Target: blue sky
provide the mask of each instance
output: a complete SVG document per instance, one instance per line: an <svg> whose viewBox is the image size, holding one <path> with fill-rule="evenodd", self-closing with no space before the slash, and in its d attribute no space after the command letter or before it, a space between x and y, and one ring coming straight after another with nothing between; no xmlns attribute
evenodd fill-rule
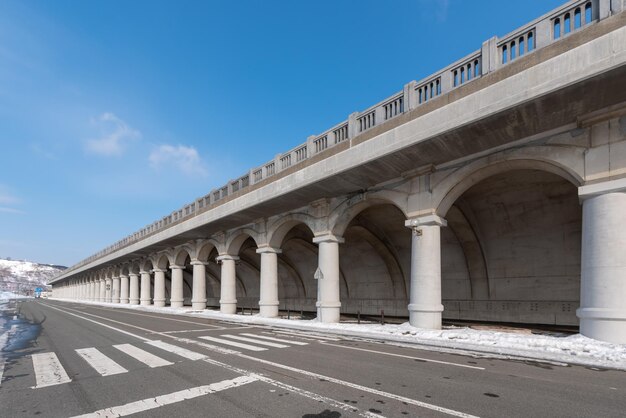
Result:
<svg viewBox="0 0 626 418"><path fill-rule="evenodd" d="M347 118L349 113L366 108L401 89L409 80L418 80L477 49L492 35L503 35L564 2L551 0L504 2L500 0L290 1L40 1L2 0L0 8L0 256L71 265L221 185Z"/></svg>

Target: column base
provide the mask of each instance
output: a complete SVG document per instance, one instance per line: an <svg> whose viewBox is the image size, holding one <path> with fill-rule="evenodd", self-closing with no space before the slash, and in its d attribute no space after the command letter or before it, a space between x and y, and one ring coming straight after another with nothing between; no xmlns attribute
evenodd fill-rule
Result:
<svg viewBox="0 0 626 418"><path fill-rule="evenodd" d="M151 299L141 299L141 303L140 301L141 306L150 306L151 304Z"/></svg>
<svg viewBox="0 0 626 418"><path fill-rule="evenodd" d="M154 307L165 307L165 299L160 300L154 299L153 302Z"/></svg>
<svg viewBox="0 0 626 418"><path fill-rule="evenodd" d="M269 302L263 303L259 302L259 312L261 317L265 317L270 318L277 317L279 312L279 307L278 309L279 303L277 302Z"/></svg>
<svg viewBox="0 0 626 418"><path fill-rule="evenodd" d="M227 301L225 302L220 300L220 311L221 313L230 314L236 314L237 312L237 301Z"/></svg>
<svg viewBox="0 0 626 418"><path fill-rule="evenodd" d="M317 312L317 316L316 321L324 323L340 323L340 312L341 302L331 303L316 302Z"/></svg>
<svg viewBox="0 0 626 418"><path fill-rule="evenodd" d="M205 299L203 300L192 300L192 309L197 310L202 310L206 309L206 304L207 300Z"/></svg>
<svg viewBox="0 0 626 418"><path fill-rule="evenodd" d="M138 305L139 303L139 299L130 299L129 302L132 305Z"/></svg>
<svg viewBox="0 0 626 418"><path fill-rule="evenodd" d="M418 328L431 329L441 329L442 319L443 305L425 306L421 306L413 304L408 304L409 316L409 321L410 325Z"/></svg>
<svg viewBox="0 0 626 418"><path fill-rule="evenodd" d="M129 304L129 299L120 299L120 303L123 304Z"/></svg>
<svg viewBox="0 0 626 418"><path fill-rule="evenodd" d="M120 303L120 299L112 299L112 303Z"/></svg>
<svg viewBox="0 0 626 418"><path fill-rule="evenodd" d="M170 307L173 308L180 308L184 306L184 300L180 299L182 300L170 300Z"/></svg>
<svg viewBox="0 0 626 418"><path fill-rule="evenodd" d="M585 336L591 338L616 344L626 344L626 310L607 309L599 308L579 308L576 313L580 320L580 333Z"/></svg>

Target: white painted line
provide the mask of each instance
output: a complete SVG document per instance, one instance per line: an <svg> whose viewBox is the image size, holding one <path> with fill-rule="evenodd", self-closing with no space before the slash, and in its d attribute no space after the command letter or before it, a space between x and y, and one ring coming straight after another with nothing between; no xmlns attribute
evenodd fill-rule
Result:
<svg viewBox="0 0 626 418"><path fill-rule="evenodd" d="M175 364L165 360L146 351L136 347L130 344L121 344L112 346L125 353L139 361L147 365L152 368Z"/></svg>
<svg viewBox="0 0 626 418"><path fill-rule="evenodd" d="M343 386L385 397L423 408L462 418L479 418L473 415L420 401L391 393L375 389L349 382L312 372L254 357L243 354L237 356L244 358L304 375L317 380L322 379Z"/></svg>
<svg viewBox="0 0 626 418"><path fill-rule="evenodd" d="M207 357L202 354L168 343L161 341L151 341L146 343L150 345L164 350L178 355L193 361L203 359Z"/></svg>
<svg viewBox="0 0 626 418"><path fill-rule="evenodd" d="M75 351L93 368L101 375L104 376L119 374L124 373L128 371L113 360L106 356L95 348L86 348L82 349L76 349Z"/></svg>
<svg viewBox="0 0 626 418"><path fill-rule="evenodd" d="M240 376L240 377L211 384L188 389L172 393L125 404L96 411L92 413L78 416L74 418L90 418L113 417L126 416L149 410L159 408L168 405L233 388L257 381L257 379L251 376Z"/></svg>
<svg viewBox="0 0 626 418"><path fill-rule="evenodd" d="M290 335L301 337L314 339L318 339L332 341L341 341L341 339L329 337L322 336L315 334L303 334L294 332L278 331L274 331L274 333Z"/></svg>
<svg viewBox="0 0 626 418"><path fill-rule="evenodd" d="M52 352L47 353L33 354L32 357L33 364L36 380L36 385L32 388L34 389L71 382L71 380L62 366L56 354Z"/></svg>
<svg viewBox="0 0 626 418"><path fill-rule="evenodd" d="M323 342L324 345L342 348L367 352L397 357L416 360L433 363L444 364L453 366L473 369L480 370L485 370L485 368L477 366L473 366L462 364L443 361L424 358L411 356L385 352L367 349L340 345L329 343Z"/></svg>
<svg viewBox="0 0 626 418"><path fill-rule="evenodd" d="M221 337L225 337L229 338L257 344L276 348L287 348L290 346L267 341L262 341L258 339L254 338L242 337L242 336L226 334L222 334Z"/></svg>
<svg viewBox="0 0 626 418"><path fill-rule="evenodd" d="M0 359L0 384L1 386L4 371L5 367L5 361L4 359Z"/></svg>
<svg viewBox="0 0 626 418"><path fill-rule="evenodd" d="M224 328L223 326L217 325L208 324L194 321L172 318L166 315L161 316L145 314L134 312L126 311L123 313L130 315L141 316L153 318L157 318L163 320L193 324L199 326L203 326L213 328ZM118 312L119 314L119 308L96 307L92 307L93 309Z"/></svg>
<svg viewBox="0 0 626 418"><path fill-rule="evenodd" d="M359 385L311 372L253 357L233 351L232 354L247 359L285 369L307 376L313 379L322 379L359 390L396 400L427 409L438 411L446 414L463 418L478 418L478 417L458 411L423 402ZM332 399L294 387L290 387L284 383L267 378L263 376L257 376L257 379L276 386L291 390L297 394L319 400L334 407L345 410L355 410L357 409ZM67 314L75 316L138 338L148 342L148 339L126 331L117 329L108 325L70 313L65 310L53 307L46 304L47 307L58 310ZM216 361L207 357L204 361L238 373L253 376L250 372L227 364ZM206 346L206 344L195 340L178 338L164 334L162 335L177 340L196 344L202 346ZM147 332L153 332L150 330L132 325L127 325ZM372 414L367 412L358 412L362 416L367 416L371 418ZM100 317L96 315L86 313L84 314L108 320L107 318ZM226 351L232 351L225 349L220 349ZM109 320L115 322L122 322Z"/></svg>
<svg viewBox="0 0 626 418"><path fill-rule="evenodd" d="M304 345L308 345L308 343L299 341L288 340L265 336L254 334L246 333L242 333L241 335L253 337L267 340L286 343L288 344L299 345L303 346Z"/></svg>
<svg viewBox="0 0 626 418"><path fill-rule="evenodd" d="M290 391L293 393L318 402L324 403L334 408L350 412L356 412L361 416L369 418L378 417L381 416L367 411L360 411L352 405L329 398L322 395L305 390L270 378L265 376L256 374L229 364L224 363L208 358L203 361L208 363L231 371L236 373L253 377L260 381L282 389Z"/></svg>
<svg viewBox="0 0 626 418"><path fill-rule="evenodd" d="M108 325L104 323L93 320L80 315L75 314L63 309L56 308L46 303L45 306L51 309L57 310L66 314L77 317L90 322L95 323L102 326L116 331L139 339L145 341L150 341L150 339L146 338L130 332ZM119 323L125 325L124 323L95 315L84 312L83 314L96 317L102 319L112 322ZM150 330L130 325L126 325L128 326L150 332Z"/></svg>
<svg viewBox="0 0 626 418"><path fill-rule="evenodd" d="M224 339L214 337L204 336L198 337L198 338L219 343L228 345L248 350L253 351L264 351L268 349L259 347L247 344L231 341Z"/></svg>
<svg viewBox="0 0 626 418"><path fill-rule="evenodd" d="M183 330L173 331L155 332L152 333L156 334L174 334L181 333L200 332L206 332L219 330L221 331L226 330L226 328L212 329L208 329L204 328L202 329L195 329Z"/></svg>

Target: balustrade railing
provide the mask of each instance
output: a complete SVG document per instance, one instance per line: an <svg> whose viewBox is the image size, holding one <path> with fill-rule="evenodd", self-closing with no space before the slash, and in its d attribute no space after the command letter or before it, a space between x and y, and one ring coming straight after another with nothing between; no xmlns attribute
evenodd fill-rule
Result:
<svg viewBox="0 0 626 418"><path fill-rule="evenodd" d="M413 81L404 86L402 91L361 112L352 114L349 118L319 135L310 137L308 141L283 154L279 154L274 160L251 170L245 175L217 189L163 218L147 226L65 270L64 274L167 228L172 225L210 209L231 193L245 193L248 188L310 158L413 109L502 67L524 56L532 53L613 14L622 12L622 3L614 0L572 0L500 38L494 37L484 42L482 48L418 82Z"/></svg>

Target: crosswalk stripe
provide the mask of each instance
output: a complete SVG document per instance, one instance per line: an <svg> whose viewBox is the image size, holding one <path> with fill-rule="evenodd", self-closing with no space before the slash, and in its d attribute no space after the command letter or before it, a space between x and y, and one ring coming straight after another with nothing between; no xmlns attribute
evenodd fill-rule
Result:
<svg viewBox="0 0 626 418"><path fill-rule="evenodd" d="M315 334L303 334L294 332L278 331L273 331L278 334L282 334L291 335L303 338L319 339L323 340L336 341L340 341L340 339L329 337L322 336Z"/></svg>
<svg viewBox="0 0 626 418"><path fill-rule="evenodd" d="M149 410L158 408L202 396L245 385L260 380L254 376L241 376L236 378L215 383L208 385L200 386L176 392L129 403L104 409L90 413L74 417L75 418L85 418L114 417L126 416Z"/></svg>
<svg viewBox="0 0 626 418"><path fill-rule="evenodd" d="M180 347L161 341L157 340L155 341L150 341L146 343L153 346L173 353L188 359L193 360L201 360L207 357L202 354Z"/></svg>
<svg viewBox="0 0 626 418"><path fill-rule="evenodd" d="M268 349L259 347L247 344L240 343L220 338L205 336L198 337L198 338L206 340L224 344L252 351L264 351Z"/></svg>
<svg viewBox="0 0 626 418"><path fill-rule="evenodd" d="M244 333L241 334L241 335L253 337L272 341L279 342L296 345L308 345L308 343L304 342L288 340L271 337L254 334Z"/></svg>
<svg viewBox="0 0 626 418"><path fill-rule="evenodd" d="M290 346L267 341L262 341L257 339L249 338L236 335L223 334L219 336L244 341L262 345L277 348L287 348Z"/></svg>
<svg viewBox="0 0 626 418"><path fill-rule="evenodd" d="M129 372L127 370L95 348L85 348L75 350L84 360L102 376L107 376Z"/></svg>
<svg viewBox="0 0 626 418"><path fill-rule="evenodd" d="M36 386L32 388L39 388L66 383L71 381L65 370L61 364L56 354L52 352L45 353L33 354L32 359L36 380Z"/></svg>
<svg viewBox="0 0 626 418"><path fill-rule="evenodd" d="M130 344L121 344L112 346L125 353L139 361L147 365L152 368L175 364L161 358L146 351L136 347Z"/></svg>

